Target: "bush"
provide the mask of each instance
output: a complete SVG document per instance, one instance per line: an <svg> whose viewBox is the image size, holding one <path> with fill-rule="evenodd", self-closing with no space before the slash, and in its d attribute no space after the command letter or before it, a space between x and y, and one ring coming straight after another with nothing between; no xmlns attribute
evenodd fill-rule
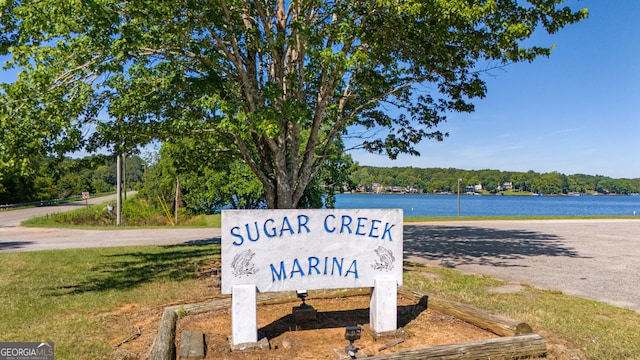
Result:
<svg viewBox="0 0 640 360"><path fill-rule="evenodd" d="M116 204L114 200L110 202L87 207L69 212L61 213L49 214L44 217L30 220L24 224L35 226L77 225L78 226L112 226L116 224ZM153 206L144 199L137 196L123 201L122 218L122 225L127 226L162 226L169 225L170 221L162 209ZM181 211L179 215L181 220L187 220L185 211Z"/></svg>

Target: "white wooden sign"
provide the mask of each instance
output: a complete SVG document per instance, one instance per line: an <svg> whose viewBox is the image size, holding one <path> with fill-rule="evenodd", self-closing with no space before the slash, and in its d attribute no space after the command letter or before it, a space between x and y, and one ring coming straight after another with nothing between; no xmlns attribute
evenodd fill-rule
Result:
<svg viewBox="0 0 640 360"><path fill-rule="evenodd" d="M258 292L361 287L373 287L375 279L395 279L398 285L402 285L403 245L403 215L401 209L290 209L286 210L230 210L222 212L222 293L230 294L234 285L255 285Z"/></svg>

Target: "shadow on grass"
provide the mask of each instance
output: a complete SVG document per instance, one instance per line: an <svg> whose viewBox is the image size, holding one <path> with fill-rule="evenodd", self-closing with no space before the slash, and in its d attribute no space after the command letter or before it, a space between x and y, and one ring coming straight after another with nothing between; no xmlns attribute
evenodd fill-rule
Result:
<svg viewBox="0 0 640 360"><path fill-rule="evenodd" d="M127 290L148 283L160 281L179 281L197 278L198 267L212 261L220 256L219 239L213 238L190 241L184 244L159 246L159 250L128 252L102 256L100 264L92 268L90 273L81 281L75 284L58 287L53 290L51 295L56 296L79 294L90 292L100 292L112 290Z"/></svg>
<svg viewBox="0 0 640 360"><path fill-rule="evenodd" d="M481 227L468 226L424 225L404 225L404 251L405 257L415 257L431 261L438 260L442 266L453 268L462 265L486 265L502 267L520 266L511 261L528 257L543 256L583 258L577 251L563 245L562 238L556 235L533 231L521 230L504 230Z"/></svg>

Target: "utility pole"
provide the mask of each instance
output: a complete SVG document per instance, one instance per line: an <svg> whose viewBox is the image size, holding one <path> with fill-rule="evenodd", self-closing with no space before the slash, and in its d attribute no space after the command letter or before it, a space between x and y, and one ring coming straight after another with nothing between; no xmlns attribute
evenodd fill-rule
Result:
<svg viewBox="0 0 640 360"><path fill-rule="evenodd" d="M116 219L116 225L121 227L122 223L122 166L121 155L118 154L116 157L116 168L117 186L117 190Z"/></svg>
<svg viewBox="0 0 640 360"><path fill-rule="evenodd" d="M179 179L176 179L176 183L175 202L174 221L174 224L177 225L179 220L179 216L178 214L179 210L180 194L180 184Z"/></svg>
<svg viewBox="0 0 640 360"><path fill-rule="evenodd" d="M123 195L124 200L126 201L127 197L126 192L127 192L126 171L126 153L122 154L122 186L124 194Z"/></svg>

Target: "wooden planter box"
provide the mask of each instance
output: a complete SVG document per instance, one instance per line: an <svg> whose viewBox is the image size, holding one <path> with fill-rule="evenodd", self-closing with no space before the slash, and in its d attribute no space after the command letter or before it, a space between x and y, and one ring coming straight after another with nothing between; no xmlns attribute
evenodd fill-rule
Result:
<svg viewBox="0 0 640 360"><path fill-rule="evenodd" d="M369 359L511 359L543 357L547 353L546 344L540 336L533 333L532 328L526 323L498 314L457 302L431 297L424 293L402 286L398 290L398 294L414 299L427 308L434 310L443 314L450 315L475 326L493 332L501 338L446 345L434 346L388 354L369 357ZM179 315L192 315L231 307L231 301L230 296L225 296L208 302L175 306L165 308L159 329L151 350L150 360L175 360L177 355L175 343L176 323ZM260 293L257 300L258 305L276 304L296 301L297 297L290 293ZM370 290L361 288L344 290L322 290L315 293L315 297L327 297L368 295Z"/></svg>

